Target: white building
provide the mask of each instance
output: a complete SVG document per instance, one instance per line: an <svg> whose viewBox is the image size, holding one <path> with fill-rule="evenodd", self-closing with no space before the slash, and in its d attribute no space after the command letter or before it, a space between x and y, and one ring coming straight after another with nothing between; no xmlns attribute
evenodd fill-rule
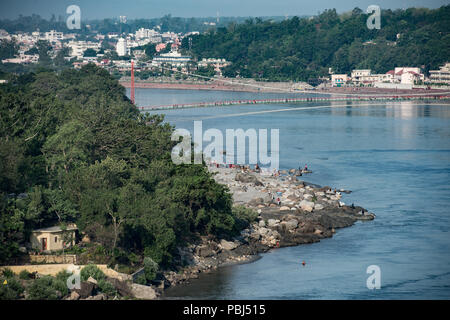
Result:
<svg viewBox="0 0 450 320"><path fill-rule="evenodd" d="M445 65L440 67L440 70L430 70L430 79L431 83L441 83L450 84L450 63L446 63Z"/></svg>
<svg viewBox="0 0 450 320"><path fill-rule="evenodd" d="M58 32L54 30L52 30L48 32L45 32L44 36L46 41L53 42L64 40L64 36L63 32Z"/></svg>
<svg viewBox="0 0 450 320"><path fill-rule="evenodd" d="M349 78L347 74L332 74L331 76L331 80L332 86L336 87L340 87L346 84L346 83L349 79Z"/></svg>
<svg viewBox="0 0 450 320"><path fill-rule="evenodd" d="M100 49L101 44L99 43L87 41L71 41L66 45L71 49L70 56L73 57L77 57L77 59L82 59L83 57L84 52L88 49L93 49L97 51Z"/></svg>
<svg viewBox="0 0 450 320"><path fill-rule="evenodd" d="M192 61L190 56L182 56L179 52L175 51L171 51L171 52L163 54L160 54L160 55L153 58L152 63L153 66L159 66L163 64L169 64L173 66L185 66L188 62Z"/></svg>
<svg viewBox="0 0 450 320"><path fill-rule="evenodd" d="M122 38L121 37L118 41L116 48L116 49L118 56L124 56L128 54L127 43L126 39Z"/></svg>

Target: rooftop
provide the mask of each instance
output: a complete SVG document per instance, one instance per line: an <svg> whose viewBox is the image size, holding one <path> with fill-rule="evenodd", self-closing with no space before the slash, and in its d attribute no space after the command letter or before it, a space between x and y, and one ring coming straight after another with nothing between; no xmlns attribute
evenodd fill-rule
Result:
<svg viewBox="0 0 450 320"><path fill-rule="evenodd" d="M60 226L51 226L53 227L48 227L34 230L32 231L33 233L42 232L54 233L55 232L61 232L62 230ZM76 225L68 225L66 229L66 230L70 231L74 230L78 230L77 229Z"/></svg>

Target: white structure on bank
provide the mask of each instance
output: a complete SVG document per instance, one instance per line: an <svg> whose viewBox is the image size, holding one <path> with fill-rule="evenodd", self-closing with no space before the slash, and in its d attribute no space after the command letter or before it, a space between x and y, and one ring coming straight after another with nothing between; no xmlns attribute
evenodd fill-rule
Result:
<svg viewBox="0 0 450 320"><path fill-rule="evenodd" d="M182 56L179 52L175 51L171 51L171 52L163 54L160 54L160 55L153 58L152 63L153 66L159 66L163 64L169 64L176 67L181 66L185 66L188 62L192 61L190 56Z"/></svg>
<svg viewBox="0 0 450 320"><path fill-rule="evenodd" d="M450 83L450 63L447 62L445 65L440 67L440 70L430 70L430 82L433 83L440 83L449 85Z"/></svg>
<svg viewBox="0 0 450 320"><path fill-rule="evenodd" d="M127 43L126 39L122 38L121 37L118 41L116 48L116 53L117 51L118 56L123 56L127 55L128 51L127 47Z"/></svg>
<svg viewBox="0 0 450 320"><path fill-rule="evenodd" d="M346 74L332 74L331 77L331 82L333 87L340 87L346 84L346 83L349 79L348 75Z"/></svg>

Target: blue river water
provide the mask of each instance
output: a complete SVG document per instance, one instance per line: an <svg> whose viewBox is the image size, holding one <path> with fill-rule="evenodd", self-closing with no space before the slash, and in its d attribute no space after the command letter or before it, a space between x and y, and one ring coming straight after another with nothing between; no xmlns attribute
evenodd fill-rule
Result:
<svg viewBox="0 0 450 320"><path fill-rule="evenodd" d="M178 286L167 290L166 297L175 299L450 299L450 106L442 102L378 102L359 102L312 103L268 105L250 105L172 110L163 111L167 121L179 128L193 129L193 120L202 120L203 129L216 128L225 133L225 129L272 128L280 130L280 169L296 168L307 164L314 173L304 178L309 182L354 191L342 198L345 203L361 205L376 214L376 219L369 222L359 222L351 227L338 230L333 237L314 244L271 250L255 262L223 268L194 280L188 285ZM148 105L148 101L154 101L153 105L218 100L276 97L281 95L232 92L139 89L136 95L136 105ZM366 270L369 265L378 265L381 271L381 289L369 290L366 285L367 275ZM299 109L312 106L329 106L315 109ZM269 113L255 113L260 111L274 111ZM300 264L304 259L306 266Z"/></svg>

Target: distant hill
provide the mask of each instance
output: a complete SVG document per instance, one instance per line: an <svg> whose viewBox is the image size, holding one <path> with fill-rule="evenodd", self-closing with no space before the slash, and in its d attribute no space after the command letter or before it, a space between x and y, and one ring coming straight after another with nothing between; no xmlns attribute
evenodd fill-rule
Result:
<svg viewBox="0 0 450 320"><path fill-rule="evenodd" d="M84 34L90 34L96 32L104 34L111 32L118 32L133 33L140 28L154 28L159 25L163 32L169 31L179 33L184 33L196 31L200 32L204 32L210 29L227 26L231 23L243 23L252 17L214 17L185 18L168 15L159 18L143 19L131 19L124 23L120 23L117 18L90 20L82 21L81 30L68 30L65 19L61 16L57 18L54 16L49 20L44 19L38 15L34 14L31 16L22 16L13 20L4 19L0 21L0 29L3 29L10 33L22 31L23 32L32 32L38 30L42 32L53 30L64 32L72 32ZM287 18L283 16L267 16L260 19L272 21L281 21Z"/></svg>
<svg viewBox="0 0 450 320"><path fill-rule="evenodd" d="M369 68L378 73L384 73L398 66L419 66L426 72L450 60L450 6L444 6L438 9L412 8L404 10L381 10L381 29L369 30L366 24L369 15L358 8L343 14L338 15L335 9L327 10L317 16L306 18L293 18L276 22L260 19L249 19L245 23L216 29L197 36L192 36L192 44L190 52L188 39L184 39L182 47L185 51L199 59L210 57L226 58L234 64L225 69L224 75L231 77L237 76L257 78L263 80L305 80L328 75L328 68L332 66L334 73L348 73L357 68Z"/></svg>

